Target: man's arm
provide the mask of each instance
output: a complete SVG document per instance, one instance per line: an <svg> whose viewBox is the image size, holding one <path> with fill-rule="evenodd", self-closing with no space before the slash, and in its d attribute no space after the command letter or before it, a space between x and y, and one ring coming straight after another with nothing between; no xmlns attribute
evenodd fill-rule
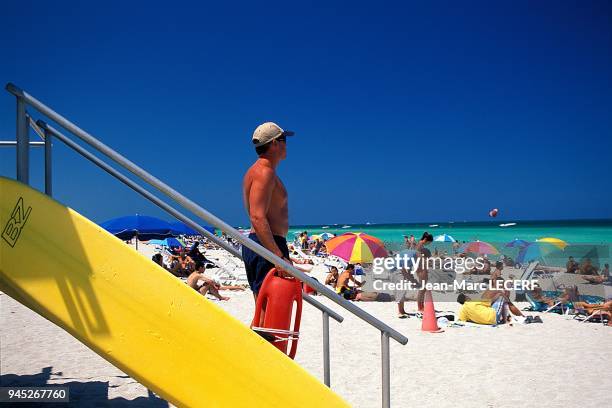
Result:
<svg viewBox="0 0 612 408"><path fill-rule="evenodd" d="M355 285L356 286L362 287L362 283L358 282L353 276L349 276L349 278Z"/></svg>
<svg viewBox="0 0 612 408"><path fill-rule="evenodd" d="M264 247L283 259L284 256L274 240L273 235L267 217L268 210L271 203L271 199L276 179L273 169L263 168L253 180L249 193L249 218L259 240Z"/></svg>

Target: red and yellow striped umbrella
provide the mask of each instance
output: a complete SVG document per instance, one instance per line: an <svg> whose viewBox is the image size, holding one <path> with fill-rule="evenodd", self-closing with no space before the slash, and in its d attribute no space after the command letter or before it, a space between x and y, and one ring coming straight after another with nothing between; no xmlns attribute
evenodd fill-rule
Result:
<svg viewBox="0 0 612 408"><path fill-rule="evenodd" d="M385 257L388 255L385 249L382 241L375 237L362 233L355 233L349 232L331 239L325 243L328 254L337 256L345 260L350 263L371 263L374 258Z"/></svg>

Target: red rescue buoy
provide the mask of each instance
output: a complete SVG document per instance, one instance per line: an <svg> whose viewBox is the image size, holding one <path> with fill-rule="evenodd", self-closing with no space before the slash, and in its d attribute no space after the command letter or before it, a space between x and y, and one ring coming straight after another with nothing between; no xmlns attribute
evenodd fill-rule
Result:
<svg viewBox="0 0 612 408"><path fill-rule="evenodd" d="M255 313L252 325L252 330L274 336L273 345L293 359L297 350L302 307L302 282L292 277L282 277L277 274L276 268L272 268L264 279L257 298ZM296 306L294 327L290 329L294 302ZM287 353L289 342L291 342L291 350Z"/></svg>
<svg viewBox="0 0 612 408"><path fill-rule="evenodd" d="M492 217L496 217L498 214L499 210L496 208L495 208L490 211L489 212L489 216Z"/></svg>

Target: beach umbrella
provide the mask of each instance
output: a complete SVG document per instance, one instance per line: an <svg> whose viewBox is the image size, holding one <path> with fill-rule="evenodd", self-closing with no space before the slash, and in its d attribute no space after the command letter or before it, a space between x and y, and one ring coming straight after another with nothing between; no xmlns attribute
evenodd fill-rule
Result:
<svg viewBox="0 0 612 408"><path fill-rule="evenodd" d="M540 241L532 243L521 249L517 257L516 262L521 263L525 263L540 259L549 254L559 249L555 244L548 242L538 242Z"/></svg>
<svg viewBox="0 0 612 408"><path fill-rule="evenodd" d="M185 243L181 240L173 237L169 237L162 240L158 239L154 239L149 241L148 243L150 244L163 246L170 247L186 247Z"/></svg>
<svg viewBox="0 0 612 408"><path fill-rule="evenodd" d="M326 246L328 254L337 256L342 259L350 263L371 263L374 258L383 257L387 257L387 252L382 241L375 237L362 233L354 233L346 233L331 239L326 242Z"/></svg>
<svg viewBox="0 0 612 408"><path fill-rule="evenodd" d="M331 233L327 232L325 232L319 235L320 237L321 238L326 241L330 239L335 237L335 235Z"/></svg>
<svg viewBox="0 0 612 408"><path fill-rule="evenodd" d="M498 250L492 245L486 242L480 241L474 241L463 245L461 249L462 252L467 252L481 254L485 254L494 255L499 254Z"/></svg>
<svg viewBox="0 0 612 408"><path fill-rule="evenodd" d="M136 247L137 249L139 239L145 241L152 239L160 239L174 235L171 224L165 221L154 217L140 215L136 215L120 217L105 221L99 225L112 234L123 240L127 240L136 237Z"/></svg>
<svg viewBox="0 0 612 408"><path fill-rule="evenodd" d="M538 242L550 243L550 244L554 245L560 249L564 250L568 245L568 243L560 239L552 237L544 237L546 238L542 238L535 240Z"/></svg>
<svg viewBox="0 0 612 408"><path fill-rule="evenodd" d="M505 243L505 247L510 248L523 248L529 245L530 243L527 241L516 238L506 244Z"/></svg>
<svg viewBox="0 0 612 408"><path fill-rule="evenodd" d="M456 242L456 240L451 236L447 234L442 234L435 237L434 237L433 241L440 242Z"/></svg>

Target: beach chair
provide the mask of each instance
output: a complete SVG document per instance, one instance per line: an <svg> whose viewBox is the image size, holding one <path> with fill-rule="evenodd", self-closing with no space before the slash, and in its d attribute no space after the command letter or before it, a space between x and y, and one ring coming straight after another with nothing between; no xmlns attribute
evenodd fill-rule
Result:
<svg viewBox="0 0 612 408"><path fill-rule="evenodd" d="M535 300L531 294L527 290L524 293L526 300L530 303L530 308L526 309L526 310L530 311L546 313L552 312L556 313L565 314L566 310L562 301L557 302L553 306L549 306L548 304ZM569 312L569 307L567 309Z"/></svg>
<svg viewBox="0 0 612 408"><path fill-rule="evenodd" d="M582 323L589 322L596 322L597 318L598 318L602 325L606 325L610 321L611 317L611 312L602 308L594 311L590 313L585 309L576 309L576 313L574 319L578 320Z"/></svg>

